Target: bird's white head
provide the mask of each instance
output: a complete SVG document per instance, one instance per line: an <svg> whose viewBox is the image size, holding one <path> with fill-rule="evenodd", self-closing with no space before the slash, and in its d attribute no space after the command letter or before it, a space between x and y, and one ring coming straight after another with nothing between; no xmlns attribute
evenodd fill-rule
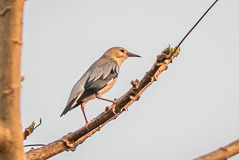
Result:
<svg viewBox="0 0 239 160"><path fill-rule="evenodd" d="M109 59L111 59L115 61L120 66L123 62L123 61L129 57L141 57L141 56L134 54L128 51L124 48L120 47L113 47L109 49L103 54L102 58L103 57Z"/></svg>

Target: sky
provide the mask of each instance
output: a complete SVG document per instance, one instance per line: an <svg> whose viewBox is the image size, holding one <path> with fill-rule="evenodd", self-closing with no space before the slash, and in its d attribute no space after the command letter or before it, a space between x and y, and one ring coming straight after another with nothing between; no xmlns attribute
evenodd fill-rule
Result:
<svg viewBox="0 0 239 160"><path fill-rule="evenodd" d="M128 58L121 66L118 80L112 89L102 97L109 99L119 98L131 88L130 80L141 79L151 67L160 53L169 45L176 46L183 37L200 17L214 1L210 0L132 0L103 0L99 1L87 0L29 0L25 2L23 25L23 40L21 74L26 79L22 82L21 99L21 115L22 127L26 128L33 120L37 124L42 117L42 124L25 140L23 144L46 144L54 141L69 133L82 127L85 123L80 107L74 109L62 117L60 116L66 104L73 86L93 62L99 58L107 49L116 46L122 46L131 52L142 56L142 58ZM155 160L161 159L166 160L184 160L196 158L228 144L239 138L239 123L238 119L239 107L239 65L238 61L239 25L239 0L220 0L183 43L179 55L159 77L142 95L140 99L129 107L128 111L124 112L115 120L109 123L98 132L89 138L73 152L64 152L50 159L59 160L63 159L76 160L80 159L89 160L101 159L108 160L135 159L142 160L146 159ZM104 111L105 107L112 105L108 102L97 100L91 100L86 105L85 111L89 121ZM239 159L236 155L232 160Z"/></svg>

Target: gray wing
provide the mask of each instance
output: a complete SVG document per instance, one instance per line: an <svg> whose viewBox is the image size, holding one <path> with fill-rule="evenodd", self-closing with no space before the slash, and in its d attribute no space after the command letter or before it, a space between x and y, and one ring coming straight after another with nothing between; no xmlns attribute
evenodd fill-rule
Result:
<svg viewBox="0 0 239 160"><path fill-rule="evenodd" d="M85 91L90 91L95 93L103 88L112 80L116 78L117 78L119 70L118 64L112 61L110 61L95 69L89 76L89 77L86 82L84 86Z"/></svg>
<svg viewBox="0 0 239 160"><path fill-rule="evenodd" d="M112 61L109 61L98 67L92 67L94 68L92 72L87 71L83 76L75 85L72 90L71 94L67 103L67 105L63 111L61 115L61 116L65 114L70 110L76 107L82 103L82 99L83 99L91 95L96 93L107 85L107 83L116 78L117 78L119 70L118 64Z"/></svg>

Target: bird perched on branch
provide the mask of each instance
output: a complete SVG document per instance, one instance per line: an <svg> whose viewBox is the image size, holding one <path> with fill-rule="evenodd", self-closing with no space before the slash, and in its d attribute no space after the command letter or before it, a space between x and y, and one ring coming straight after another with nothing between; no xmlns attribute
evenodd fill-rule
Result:
<svg viewBox="0 0 239 160"><path fill-rule="evenodd" d="M66 106L64 110L61 115L61 116L66 114L69 111L75 108L80 105L87 125L88 122L84 111L84 109L85 105L88 101L96 98L114 103L116 101L109 100L101 97L104 93L108 92L113 86L118 76L119 70L119 68L124 61L125 60L129 57L141 57L141 56L131 53L125 49L121 47L113 47L108 50L96 61L95 61L74 86L72 90Z"/></svg>

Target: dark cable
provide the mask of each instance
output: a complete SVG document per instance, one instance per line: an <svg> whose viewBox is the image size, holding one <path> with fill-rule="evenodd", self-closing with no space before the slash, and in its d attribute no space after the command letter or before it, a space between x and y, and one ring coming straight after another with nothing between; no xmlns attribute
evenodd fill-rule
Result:
<svg viewBox="0 0 239 160"><path fill-rule="evenodd" d="M174 51L175 52L180 46L186 38L191 32L198 24L209 11L216 3L218 0L216 0L207 10L201 17L197 22L190 30L183 38L176 47Z"/></svg>

